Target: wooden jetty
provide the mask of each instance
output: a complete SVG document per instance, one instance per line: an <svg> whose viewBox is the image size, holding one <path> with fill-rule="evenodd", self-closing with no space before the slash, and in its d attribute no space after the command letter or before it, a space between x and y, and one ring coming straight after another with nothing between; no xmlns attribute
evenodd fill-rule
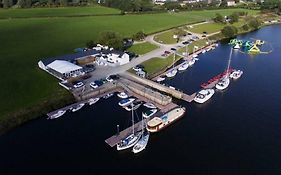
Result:
<svg viewBox="0 0 281 175"><path fill-rule="evenodd" d="M131 126L118 133L117 133L114 135L105 140L105 141L109 146L113 147L123 139L125 138L132 133L133 129L133 126ZM174 103L170 103L169 105L165 106L158 112L153 116L151 118L145 119L144 118L144 122L147 122L152 118L156 116L160 116L164 114L177 107L179 106ZM135 132L141 131L144 127L142 121L142 120L134 124L134 128Z"/></svg>

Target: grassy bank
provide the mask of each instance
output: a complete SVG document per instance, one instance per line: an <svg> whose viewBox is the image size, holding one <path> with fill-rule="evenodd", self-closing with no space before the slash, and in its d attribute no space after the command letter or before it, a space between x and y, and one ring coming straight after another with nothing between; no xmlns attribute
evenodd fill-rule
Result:
<svg viewBox="0 0 281 175"><path fill-rule="evenodd" d="M221 10L201 11L174 13L135 15L123 15L80 17L46 18L10 19L0 19L0 74L2 75L0 97L0 123L10 118L14 113L37 106L52 98L69 98L70 95L67 92L61 93L62 89L57 83L56 79L41 70L37 69L37 63L40 59L69 53L75 48L84 46L86 42L91 39L96 40L100 32L108 30L112 30L120 33L125 37L129 37L141 30L147 33L152 33L174 27L175 26L182 25L211 18L215 13L230 14L234 11L239 11L239 9L228 10ZM257 13L257 11L249 11L249 13Z"/></svg>
<svg viewBox="0 0 281 175"><path fill-rule="evenodd" d="M158 48L159 47L148 42L144 42L144 43L135 44L131 47L128 50L128 51L136 53L136 54L141 55L145 54Z"/></svg>

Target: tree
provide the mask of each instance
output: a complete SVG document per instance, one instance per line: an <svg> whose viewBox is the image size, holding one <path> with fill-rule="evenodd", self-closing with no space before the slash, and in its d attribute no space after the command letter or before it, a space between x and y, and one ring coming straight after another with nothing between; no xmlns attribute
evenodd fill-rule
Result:
<svg viewBox="0 0 281 175"><path fill-rule="evenodd" d="M137 33L133 35L133 39L136 40L143 40L146 36L146 34L142 31L141 31L137 32Z"/></svg>
<svg viewBox="0 0 281 175"><path fill-rule="evenodd" d="M254 29L258 29L261 25L260 21L255 18L252 19L247 22L250 27Z"/></svg>
<svg viewBox="0 0 281 175"><path fill-rule="evenodd" d="M238 33L238 29L234 26L225 26L221 31L224 36L229 38L233 37Z"/></svg>
<svg viewBox="0 0 281 175"><path fill-rule="evenodd" d="M120 34L117 33L112 31L104 31L106 32L102 32L99 36L98 42L101 44L106 45L110 47L112 47L116 49L121 50L123 47L123 39Z"/></svg>
<svg viewBox="0 0 281 175"><path fill-rule="evenodd" d="M224 17L220 14L218 13L214 14L216 15L214 19L213 20L217 23L224 23L225 21Z"/></svg>
<svg viewBox="0 0 281 175"><path fill-rule="evenodd" d="M239 18L239 15L236 13L231 14L228 18L231 20L229 22L232 24L236 22L238 22Z"/></svg>
<svg viewBox="0 0 281 175"><path fill-rule="evenodd" d="M249 26L248 24L244 24L242 27L242 28L244 31L248 31L250 27Z"/></svg>
<svg viewBox="0 0 281 175"><path fill-rule="evenodd" d="M3 8L8 8L13 6L14 5L13 0L3 0Z"/></svg>
<svg viewBox="0 0 281 175"><path fill-rule="evenodd" d="M67 6L68 4L68 0L59 0L60 5L63 6Z"/></svg>

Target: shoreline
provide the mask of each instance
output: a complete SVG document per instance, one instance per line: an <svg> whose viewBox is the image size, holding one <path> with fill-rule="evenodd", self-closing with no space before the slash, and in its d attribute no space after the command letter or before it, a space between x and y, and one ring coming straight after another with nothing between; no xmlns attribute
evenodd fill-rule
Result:
<svg viewBox="0 0 281 175"><path fill-rule="evenodd" d="M7 115L2 119L0 121L0 135L2 135L10 131L15 128L20 126L28 122L39 118L44 116L48 112L62 107L75 102L76 101L73 95L69 95L64 95L55 100L51 99L46 99L44 103L39 104L34 107L23 109L20 110ZM150 76L149 77L148 79L152 79L160 74L164 72L172 66L170 65L166 66L166 67ZM257 29L258 30L264 27L270 26L273 25L280 25L281 23L280 21L279 23L263 24ZM241 32L236 34L235 37L248 33L256 31L256 30L249 30L250 31ZM219 42L226 39L230 39L229 38L223 37L220 36L219 38L215 39L215 42ZM180 61L183 58L179 58L176 62ZM172 29L171 27L170 29L166 29L165 31L168 30ZM164 31L158 31L157 33L162 32Z"/></svg>

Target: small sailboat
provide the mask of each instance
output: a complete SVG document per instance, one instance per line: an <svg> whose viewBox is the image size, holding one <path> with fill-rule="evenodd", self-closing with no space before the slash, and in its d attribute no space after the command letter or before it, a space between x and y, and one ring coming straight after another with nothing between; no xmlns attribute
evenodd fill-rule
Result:
<svg viewBox="0 0 281 175"><path fill-rule="evenodd" d="M139 102L134 102L130 105L123 107L128 111L130 111L138 109L142 104L142 102L138 101Z"/></svg>
<svg viewBox="0 0 281 175"><path fill-rule="evenodd" d="M174 77L177 73L177 69L174 69L175 58L175 54L174 52L173 66L173 68L169 71L168 72L166 75L169 79L170 78Z"/></svg>
<svg viewBox="0 0 281 175"><path fill-rule="evenodd" d="M58 112L48 117L47 119L55 119L60 117L66 113L66 111L64 110L59 110Z"/></svg>
<svg viewBox="0 0 281 175"><path fill-rule="evenodd" d="M146 125L143 118L142 119L142 133L141 137L138 141L134 146L132 151L134 152L132 153L136 153L135 154L140 152L144 150L146 148L149 138L149 133L148 131L144 131L144 129L146 126Z"/></svg>
<svg viewBox="0 0 281 175"><path fill-rule="evenodd" d="M225 89L229 86L230 82L230 80L228 76L226 76L221 79L219 81L216 85L215 87L220 90L224 90Z"/></svg>
<svg viewBox="0 0 281 175"><path fill-rule="evenodd" d="M113 96L115 94L111 93L108 93L110 94L106 94L106 95L102 97L105 99L107 99Z"/></svg>
<svg viewBox="0 0 281 175"><path fill-rule="evenodd" d="M165 80L165 77L163 76L159 76L161 77L158 77L156 81L159 82L161 82Z"/></svg>
<svg viewBox="0 0 281 175"><path fill-rule="evenodd" d="M214 89L204 89L200 91L196 94L196 95L194 99L194 101L201 104L205 102L211 98L214 94L215 93Z"/></svg>
<svg viewBox="0 0 281 175"><path fill-rule="evenodd" d="M239 70L235 70L228 76L231 78L235 80L240 78L243 73L243 71Z"/></svg>
<svg viewBox="0 0 281 175"><path fill-rule="evenodd" d="M82 103L78 104L78 105L71 108L70 110L73 112L75 112L81 109L85 104L86 103Z"/></svg>
<svg viewBox="0 0 281 175"><path fill-rule="evenodd" d="M119 102L118 105L123 107L128 105L132 103L135 99L136 98L130 98L128 99L124 99Z"/></svg>
<svg viewBox="0 0 281 175"><path fill-rule="evenodd" d="M88 100L88 104L91 105L95 104L98 100L99 101L100 98L92 98Z"/></svg>
<svg viewBox="0 0 281 175"><path fill-rule="evenodd" d="M187 69L189 66L189 65L186 61L185 63L181 65L178 69L179 71L183 71Z"/></svg>
<svg viewBox="0 0 281 175"><path fill-rule="evenodd" d="M134 121L134 110L132 110L132 134L128 135L127 137L123 139L118 143L117 144L117 149L118 151L127 149L134 146L137 143L140 138L142 134L141 132L137 132L137 133L135 132Z"/></svg>
<svg viewBox="0 0 281 175"><path fill-rule="evenodd" d="M148 108L153 109L157 108L154 104L150 103L146 103L142 106L144 106Z"/></svg>
<svg viewBox="0 0 281 175"><path fill-rule="evenodd" d="M128 98L128 96L125 92L121 92L117 94L118 97L123 99Z"/></svg>
<svg viewBox="0 0 281 175"><path fill-rule="evenodd" d="M225 89L229 86L230 82L229 75L229 69L231 60L232 52L233 49L231 48L230 54L227 66L226 73L218 82L215 87L220 90L224 90Z"/></svg>
<svg viewBox="0 0 281 175"><path fill-rule="evenodd" d="M157 111L157 109L151 109L147 111L143 113L142 112L142 116L145 118L149 118L154 115Z"/></svg>

